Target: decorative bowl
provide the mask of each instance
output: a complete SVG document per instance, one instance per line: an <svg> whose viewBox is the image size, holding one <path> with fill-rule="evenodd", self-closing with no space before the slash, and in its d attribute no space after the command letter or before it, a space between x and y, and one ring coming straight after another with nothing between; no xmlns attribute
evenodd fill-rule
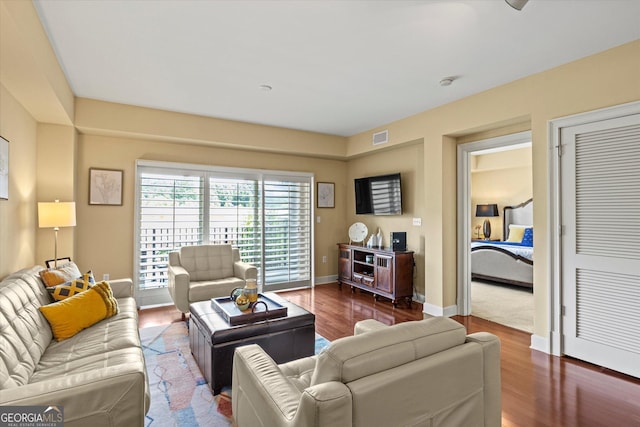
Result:
<svg viewBox="0 0 640 427"><path fill-rule="evenodd" d="M236 298L235 303L239 310L243 311L248 309L250 304L249 300L246 296L242 295Z"/></svg>

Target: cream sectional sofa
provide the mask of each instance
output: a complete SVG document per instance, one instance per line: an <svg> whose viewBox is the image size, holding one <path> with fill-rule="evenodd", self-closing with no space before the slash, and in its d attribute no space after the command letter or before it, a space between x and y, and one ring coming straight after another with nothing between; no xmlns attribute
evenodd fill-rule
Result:
<svg viewBox="0 0 640 427"><path fill-rule="evenodd" d="M137 310L133 294L133 284L130 279L118 280L109 282L119 307L119 313L84 330L69 339L58 342L52 336L50 326L37 307L50 303L51 299L38 273L44 268L38 266L11 274L0 283L0 405L62 405L64 412L64 427L142 426L149 407L149 393L143 353L138 332Z"/></svg>
<svg viewBox="0 0 640 427"><path fill-rule="evenodd" d="M374 320L367 320L356 324L355 335L334 341L318 355L278 365L256 344L236 348L233 367L232 401L234 417L238 427L271 426L361 427L414 426L447 427L501 426L500 342L495 335L483 332L467 335L464 327L451 319L441 317L402 323L388 327Z"/></svg>

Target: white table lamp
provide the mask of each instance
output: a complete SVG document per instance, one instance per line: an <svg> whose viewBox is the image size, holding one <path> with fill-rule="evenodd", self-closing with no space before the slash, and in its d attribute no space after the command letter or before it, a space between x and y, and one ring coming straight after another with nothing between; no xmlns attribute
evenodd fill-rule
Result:
<svg viewBox="0 0 640 427"><path fill-rule="evenodd" d="M38 202L38 208L39 228L53 228L55 235L54 258L54 266L57 267L57 246L58 232L60 227L72 227L76 225L76 221L75 202L60 202L57 200L54 202Z"/></svg>

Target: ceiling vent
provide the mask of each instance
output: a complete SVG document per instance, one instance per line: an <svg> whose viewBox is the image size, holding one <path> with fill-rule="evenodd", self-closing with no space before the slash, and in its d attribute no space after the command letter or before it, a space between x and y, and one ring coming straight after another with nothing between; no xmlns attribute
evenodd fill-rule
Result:
<svg viewBox="0 0 640 427"><path fill-rule="evenodd" d="M373 145L377 145L387 143L388 141L388 130L383 130L385 131L378 132L373 134L373 138L372 141Z"/></svg>

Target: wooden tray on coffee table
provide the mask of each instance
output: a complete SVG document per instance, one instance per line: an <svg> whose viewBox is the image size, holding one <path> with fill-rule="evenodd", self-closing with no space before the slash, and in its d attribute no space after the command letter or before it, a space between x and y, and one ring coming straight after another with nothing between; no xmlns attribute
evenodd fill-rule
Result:
<svg viewBox="0 0 640 427"><path fill-rule="evenodd" d="M226 320L229 325L233 326L250 323L287 316L287 307L280 304L262 294L258 294L258 299L256 303L252 304L247 310L241 311L230 297L212 298L211 301L213 307L220 316Z"/></svg>

